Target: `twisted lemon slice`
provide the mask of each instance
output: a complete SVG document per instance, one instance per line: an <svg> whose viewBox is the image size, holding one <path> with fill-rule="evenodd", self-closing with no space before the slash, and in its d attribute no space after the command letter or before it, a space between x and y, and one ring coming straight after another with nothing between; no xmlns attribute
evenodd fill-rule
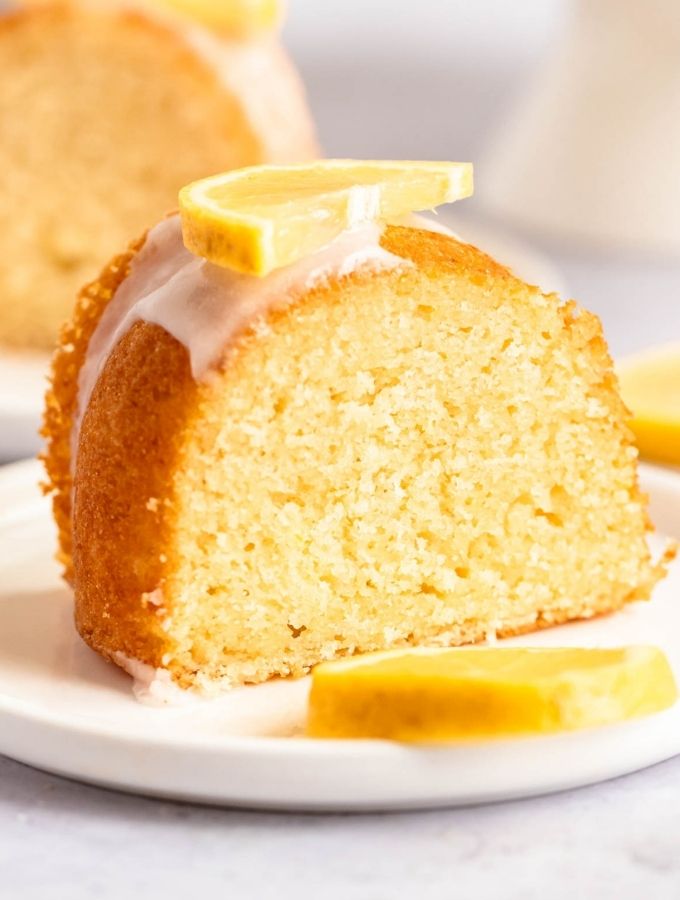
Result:
<svg viewBox="0 0 680 900"><path fill-rule="evenodd" d="M653 460L680 465L680 342L653 348L621 362L618 368L622 397L633 413L631 423L641 455Z"/></svg>
<svg viewBox="0 0 680 900"><path fill-rule="evenodd" d="M646 645L611 649L511 648L429 649L379 653L318 665L313 672L307 731L310 736L329 738L381 738L409 742L432 742L549 733L604 724L657 712L674 704L678 695L670 665L661 650Z"/></svg>
<svg viewBox="0 0 680 900"><path fill-rule="evenodd" d="M148 6L171 11L191 19L214 30L235 34L240 34L252 32L270 30L276 27L282 17L283 0L144 0Z"/></svg>
<svg viewBox="0 0 680 900"><path fill-rule="evenodd" d="M308 164L284 166L257 166L229 172L195 182L182 189L179 196L184 242L190 251L217 264L243 273L264 276L274 269L293 263L323 247L344 231L368 222L392 220L411 212L428 209L472 195L472 165L465 163L443 162L324 160Z"/></svg>

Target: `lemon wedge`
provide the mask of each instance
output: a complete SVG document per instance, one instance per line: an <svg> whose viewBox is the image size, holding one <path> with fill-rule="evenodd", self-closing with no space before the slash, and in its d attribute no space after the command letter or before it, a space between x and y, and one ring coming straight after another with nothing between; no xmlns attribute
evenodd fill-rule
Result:
<svg viewBox="0 0 680 900"><path fill-rule="evenodd" d="M284 166L256 166L228 172L192 183L181 190L179 197L184 243L190 251L219 265L247 274L263 276L275 269L291 264L323 247L344 231L365 223L392 220L414 211L428 209L468 196L472 193L472 166L466 163L389 161L324 160L308 164Z"/></svg>
<svg viewBox="0 0 680 900"><path fill-rule="evenodd" d="M410 742L436 742L550 733L604 724L657 712L672 705L679 696L668 660L660 650L649 645L607 649L567 648L503 648L431 649L385 652L321 664L313 670L307 729L308 736L328 738L379 738Z"/></svg>
<svg viewBox="0 0 680 900"><path fill-rule="evenodd" d="M630 423L634 432L641 455L657 461L680 465L680 342L656 347L622 361L618 366L618 371L623 399L634 415Z"/></svg>
<svg viewBox="0 0 680 900"><path fill-rule="evenodd" d="M283 0L144 0L148 7L172 12L193 20L211 29L236 35L259 31L273 30L281 20L283 11Z"/></svg>

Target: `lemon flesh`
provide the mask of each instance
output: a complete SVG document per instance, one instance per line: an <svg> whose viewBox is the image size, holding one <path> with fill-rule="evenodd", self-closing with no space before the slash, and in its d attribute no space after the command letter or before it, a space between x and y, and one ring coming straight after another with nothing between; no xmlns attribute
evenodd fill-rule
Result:
<svg viewBox="0 0 680 900"><path fill-rule="evenodd" d="M495 648L437 649L386 652L321 664L313 670L307 726L308 736L320 738L378 738L409 742L444 742L560 732L610 723L657 712L673 705L678 695L671 668L663 652L649 645L610 649L564 648Z"/></svg>
<svg viewBox="0 0 680 900"><path fill-rule="evenodd" d="M617 366L623 399L633 414L630 424L634 432L641 455L655 461L680 465L680 342L656 347L623 361Z"/></svg>
<svg viewBox="0 0 680 900"><path fill-rule="evenodd" d="M272 30L277 26L282 16L282 0L145 0L148 6L176 13L214 30L234 35L244 35L254 32Z"/></svg>
<svg viewBox="0 0 680 900"><path fill-rule="evenodd" d="M472 192L472 166L465 163L394 161L323 160L308 164L285 166L255 166L218 175L192 183L181 190L179 200L185 246L192 252L216 264L242 273L263 276L275 269L291 264L320 249L346 230L371 222L383 222L469 196Z"/></svg>

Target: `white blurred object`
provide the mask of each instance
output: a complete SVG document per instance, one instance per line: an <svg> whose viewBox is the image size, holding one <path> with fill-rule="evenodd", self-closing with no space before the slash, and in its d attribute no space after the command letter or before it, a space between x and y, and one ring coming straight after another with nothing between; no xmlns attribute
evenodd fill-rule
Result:
<svg viewBox="0 0 680 900"><path fill-rule="evenodd" d="M680 1L670 0L577 0L563 44L536 78L531 91L495 139L478 182L478 197L487 210L532 229L608 246L678 254L680 250Z"/></svg>
<svg viewBox="0 0 680 900"><path fill-rule="evenodd" d="M16 352L3 348L0 352L0 463L37 454L41 445L41 439L38 435L49 368L49 355L35 352Z"/></svg>

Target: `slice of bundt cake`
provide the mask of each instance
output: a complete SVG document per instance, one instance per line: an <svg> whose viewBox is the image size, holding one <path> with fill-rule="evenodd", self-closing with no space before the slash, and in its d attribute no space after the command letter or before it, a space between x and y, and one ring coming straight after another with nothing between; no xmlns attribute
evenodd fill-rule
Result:
<svg viewBox="0 0 680 900"><path fill-rule="evenodd" d="M0 64L3 74L0 95L0 159L4 178L0 203L0 344L50 348L78 290L124 242L174 206L178 189L191 178L252 163L303 160L317 155L313 131L298 78L273 34L232 35L214 32L172 11L177 5L147 0L66 0L32 4L0 16Z"/></svg>
<svg viewBox="0 0 680 900"><path fill-rule="evenodd" d="M648 597L663 568L649 559L645 503L637 488L636 455L599 321L591 313L524 283L476 248L444 234L365 222L381 205L357 202L363 223L296 261L261 278L220 267L190 253L183 244L180 217L168 217L109 265L81 294L55 357L46 415L47 462L63 562L75 592L77 628L91 646L126 669L207 691L282 675L300 675L322 660L379 648L470 643L614 611L630 601ZM276 198L289 215L306 182L298 174ZM308 227L329 216L324 206Z"/></svg>

